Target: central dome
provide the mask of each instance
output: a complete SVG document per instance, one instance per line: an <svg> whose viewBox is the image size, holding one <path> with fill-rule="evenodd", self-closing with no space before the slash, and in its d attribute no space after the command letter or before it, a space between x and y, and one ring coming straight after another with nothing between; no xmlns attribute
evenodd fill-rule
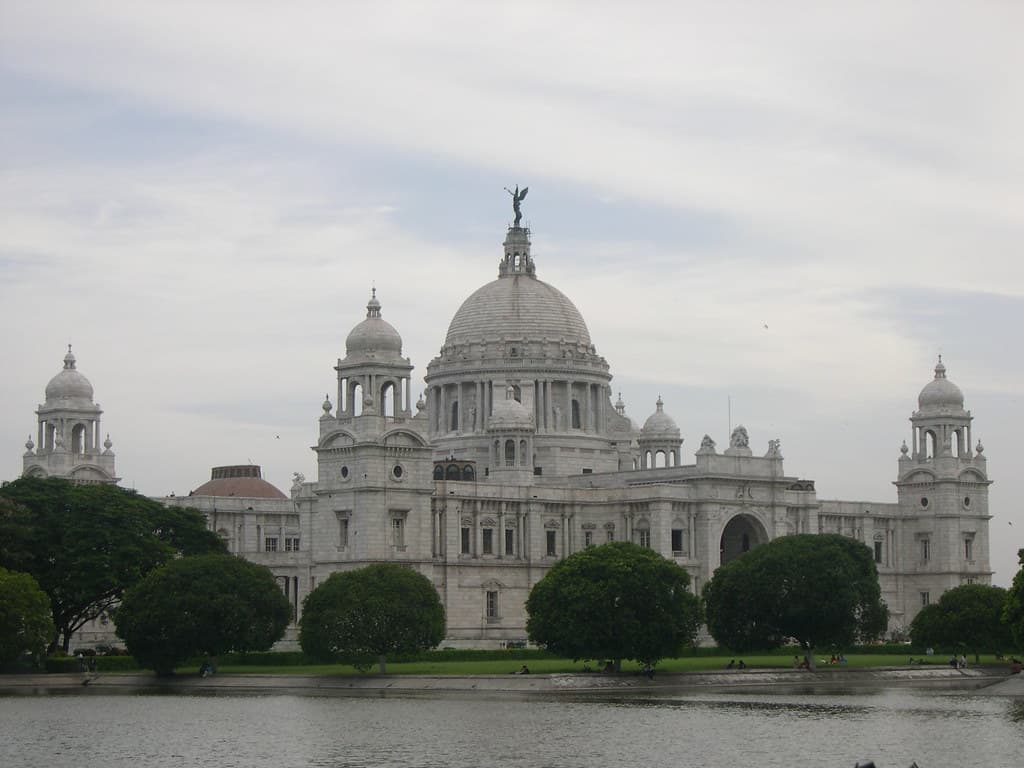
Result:
<svg viewBox="0 0 1024 768"><path fill-rule="evenodd" d="M448 329L445 344L452 345L505 337L532 340L548 339L556 342L562 338L571 343L591 344L589 332L581 314L569 298L552 286L532 276L523 274L511 274L499 278L483 286L469 296L456 313Z"/></svg>

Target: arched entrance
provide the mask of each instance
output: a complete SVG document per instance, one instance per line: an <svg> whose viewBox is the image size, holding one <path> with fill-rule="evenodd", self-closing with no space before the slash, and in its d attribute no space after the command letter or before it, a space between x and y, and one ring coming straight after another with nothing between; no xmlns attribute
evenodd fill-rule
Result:
<svg viewBox="0 0 1024 768"><path fill-rule="evenodd" d="M725 565L751 549L768 541L767 533L761 523L751 515L745 514L739 514L732 518L724 527L720 541L720 565Z"/></svg>

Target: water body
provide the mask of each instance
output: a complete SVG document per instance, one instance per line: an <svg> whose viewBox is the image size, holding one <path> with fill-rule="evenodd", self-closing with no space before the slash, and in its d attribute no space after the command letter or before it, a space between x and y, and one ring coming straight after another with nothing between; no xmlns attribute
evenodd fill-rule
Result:
<svg viewBox="0 0 1024 768"><path fill-rule="evenodd" d="M0 767L134 768L201 766L209 768L376 767L413 768L549 768L651 768L711 768L816 766L850 768L858 758L871 757L882 768L906 768L915 759L921 768L1015 768L1024 764L1024 701L959 692L911 691L904 689L852 695L745 695L741 694L532 696L502 694L388 695L339 696L133 695L88 694L0 697Z"/></svg>

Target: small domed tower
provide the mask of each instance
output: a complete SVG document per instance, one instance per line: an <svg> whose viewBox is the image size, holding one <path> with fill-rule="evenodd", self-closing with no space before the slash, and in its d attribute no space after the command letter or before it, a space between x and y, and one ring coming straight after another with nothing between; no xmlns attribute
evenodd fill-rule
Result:
<svg viewBox="0 0 1024 768"><path fill-rule="evenodd" d="M46 402L36 410L38 422L38 443L34 443L30 436L25 445L27 450L23 457L23 476L52 476L65 478L80 483L115 483L120 479L115 476L115 459L109 434L103 442L101 450L100 406L93 402L93 388L88 379L77 370L75 357L69 344L62 370L50 380L45 389Z"/></svg>
<svg viewBox="0 0 1024 768"><path fill-rule="evenodd" d="M936 600L945 590L967 583L990 583L988 527L988 489L987 464L981 444L972 453L971 412L964 409L964 394L946 375L946 368L940 356L934 370L934 378L920 392L917 409L911 416L912 431L910 447L905 442L901 448L897 486L901 511L908 521L902 544L903 567L914 574L906 588L908 603L907 622L927 602Z"/></svg>
<svg viewBox="0 0 1024 768"><path fill-rule="evenodd" d="M511 384L505 387L505 399L494 402L492 414L487 426L487 430L491 438L491 453L489 461L490 475L500 482L524 484L533 482L533 439L535 428L531 412L515 399L515 389Z"/></svg>
<svg viewBox="0 0 1024 768"><path fill-rule="evenodd" d="M640 453L640 469L649 469L658 466L665 467L678 466L682 441L679 429L672 417L664 412L662 398L659 396L656 402L656 411L648 417L640 431L638 442Z"/></svg>
<svg viewBox="0 0 1024 768"><path fill-rule="evenodd" d="M412 418L409 380L413 367L408 358L402 357L402 339L396 329L381 317L381 306L374 288L367 306L366 318L352 329L346 340L346 358L339 360L335 369L338 375L337 419L345 419L364 414L382 416L389 418Z"/></svg>

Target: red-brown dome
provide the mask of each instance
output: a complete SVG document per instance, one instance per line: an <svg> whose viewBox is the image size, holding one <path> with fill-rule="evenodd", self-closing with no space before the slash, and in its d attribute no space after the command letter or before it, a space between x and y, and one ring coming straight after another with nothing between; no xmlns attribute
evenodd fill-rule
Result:
<svg viewBox="0 0 1024 768"><path fill-rule="evenodd" d="M232 465L212 468L210 480L197 488L189 495L203 496L261 498L284 499L288 498L284 493L261 477L260 467L256 465Z"/></svg>

